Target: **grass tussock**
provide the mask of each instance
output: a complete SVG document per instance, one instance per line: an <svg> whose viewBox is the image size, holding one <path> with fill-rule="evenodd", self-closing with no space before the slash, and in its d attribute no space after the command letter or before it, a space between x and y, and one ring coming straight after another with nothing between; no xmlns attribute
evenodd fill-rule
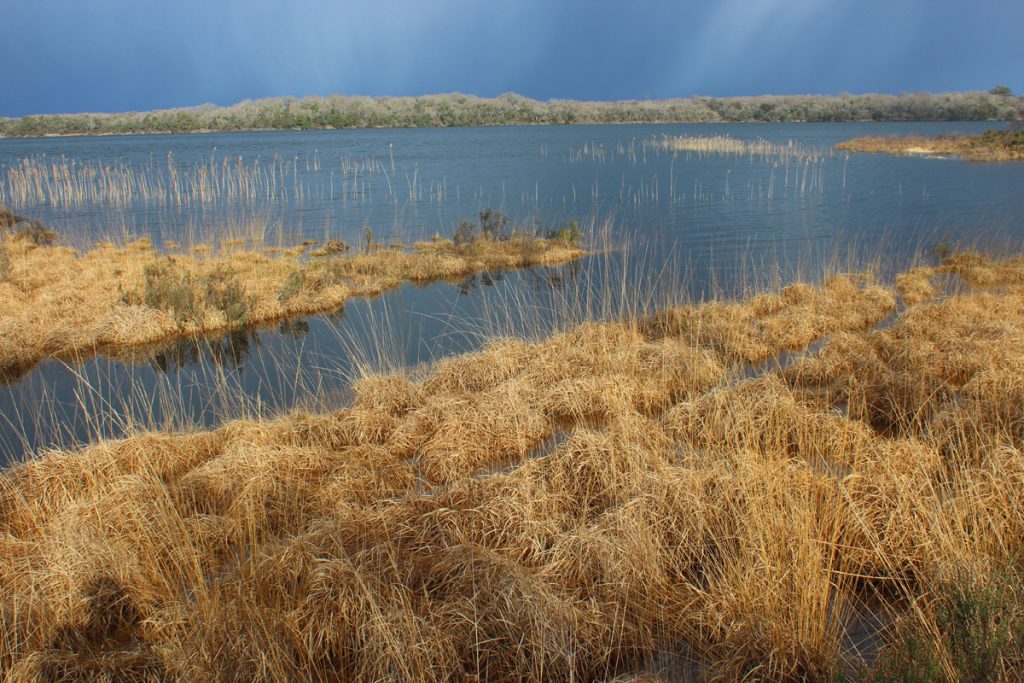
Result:
<svg viewBox="0 0 1024 683"><path fill-rule="evenodd" d="M269 255L240 247L163 255L144 239L119 247L104 243L82 254L68 247L46 246L26 237L8 236L0 244L0 374L15 375L47 356L67 356L101 351L116 352L182 335L203 334L290 316L335 310L351 297L375 296L406 281L421 282L458 278L471 273L562 263L583 255L574 242L513 235L502 239L477 239L457 246L446 239L417 244L410 250L367 250L351 256L335 244L326 244L318 254L306 255L304 248Z"/></svg>
<svg viewBox="0 0 1024 683"><path fill-rule="evenodd" d="M422 376L378 375L357 382L352 407L334 413L229 423L214 431L178 435L144 434L68 452L44 453L0 476L0 665L13 680L91 678L218 680L668 680L684 669L704 680L1018 680L1023 639L1017 559L1024 550L1024 338L1023 290L1009 263L989 263L988 287L908 306L891 327L874 328L895 310L896 293L863 277L842 277L737 301L674 309L640 320L584 324L541 341L494 340L480 352L440 362ZM819 341L823 348L783 367L754 364Z"/></svg>
<svg viewBox="0 0 1024 683"><path fill-rule="evenodd" d="M957 156L969 161L978 162L1000 162L1024 160L1024 133L1017 131L1000 131L990 130L980 135L948 135L931 137L915 135L903 136L862 136L835 145L836 150L904 155L920 155Z"/></svg>

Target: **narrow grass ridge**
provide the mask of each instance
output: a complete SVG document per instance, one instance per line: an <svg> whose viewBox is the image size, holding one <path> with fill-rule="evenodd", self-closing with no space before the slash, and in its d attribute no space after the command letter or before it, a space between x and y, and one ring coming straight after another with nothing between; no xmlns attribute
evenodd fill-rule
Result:
<svg viewBox="0 0 1024 683"><path fill-rule="evenodd" d="M514 234L506 239L482 237L457 244L441 239L385 249L369 242L361 252L352 254L348 245L333 239L311 251L305 246L259 250L227 245L215 250L199 247L187 252L163 254L144 238L119 247L107 242L81 254L70 247L48 246L27 238L7 236L0 243L0 375L16 376L47 356L70 357L98 352L115 353L175 337L206 334L298 315L336 310L352 297L372 297L408 281L419 283L463 277L467 274L563 263L584 255L573 239L548 239Z"/></svg>
<svg viewBox="0 0 1024 683"><path fill-rule="evenodd" d="M639 320L585 324L536 342L497 338L477 353L438 362L422 376L376 375L357 382L352 407L325 415L295 413L272 420L231 422L216 430L175 435L150 432L73 451L45 453L0 475L0 666L11 680L77 680L94 676L132 680L668 680L685 666L706 680L902 680L920 669L928 680L1018 680L1024 664L1019 558L1024 550L1024 268L1021 261L970 260L997 275L954 295L910 304L891 328L875 327L898 309L897 293L862 276L835 276L819 286L800 284L740 301L676 308ZM784 367L750 365L817 342L824 348ZM853 636L866 620L878 625L867 646Z"/></svg>

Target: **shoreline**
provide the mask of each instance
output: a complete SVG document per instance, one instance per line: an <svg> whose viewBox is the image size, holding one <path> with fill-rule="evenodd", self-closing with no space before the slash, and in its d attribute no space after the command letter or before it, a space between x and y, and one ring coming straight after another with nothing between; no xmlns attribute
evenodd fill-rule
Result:
<svg viewBox="0 0 1024 683"><path fill-rule="evenodd" d="M155 136L266 133L289 132L293 133L337 131L396 130L440 130L513 127L573 127L642 125L646 126L663 125L741 125L836 124L883 124L972 123L1008 124L1006 119L942 119L894 120L856 119L837 121L807 120L773 121L724 120L714 121L667 121L659 120L559 123L540 123L518 122L463 125L399 126L373 126L286 128L204 129L181 131L162 130L152 131L48 133L24 135L12 135L0 134L0 140L22 140L74 138Z"/></svg>

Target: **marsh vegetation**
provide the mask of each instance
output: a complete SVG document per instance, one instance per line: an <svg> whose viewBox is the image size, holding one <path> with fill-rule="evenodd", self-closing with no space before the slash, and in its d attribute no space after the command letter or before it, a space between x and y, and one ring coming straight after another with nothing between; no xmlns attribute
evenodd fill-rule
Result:
<svg viewBox="0 0 1024 683"><path fill-rule="evenodd" d="M998 131L990 130L980 135L952 135L928 137L922 136L911 136L889 137L867 136L856 138L836 144L836 149L845 151L882 153L902 155L912 154L942 156L956 156L972 162L999 162L1024 160L1024 131L1016 130Z"/></svg>
<svg viewBox="0 0 1024 683"><path fill-rule="evenodd" d="M335 412L232 422L210 432L148 433L40 457L9 469L0 479L0 579L4 624L0 662L15 680L117 675L126 679L253 680L297 679L670 680L685 673L707 679L826 680L841 676L860 680L1014 680L1024 661L1019 564L1024 515L1024 434L1021 430L1024 260L952 254L940 267L957 282L945 293L876 282L869 273L837 273L818 284L797 283L740 299L668 307L655 314L606 322L584 321L536 341L495 337L479 352L444 360L418 371L366 376L356 384L352 406ZM940 273L918 269L910 279L930 284ZM797 351L788 364L764 362Z"/></svg>
<svg viewBox="0 0 1024 683"><path fill-rule="evenodd" d="M153 154L141 138L65 140L80 155L47 155L42 141L5 141L22 156L0 167L0 197L15 210L0 213L0 349L10 371L52 357L3 390L5 434L29 423L39 434L16 436L0 480L0 672L10 680L516 680L1015 681L1024 669L1024 541L1024 265L1015 216L1019 200L1013 166L972 166L839 154L831 146L846 127L795 136L785 127L762 137L717 127L625 130L473 130L445 164L430 166L440 147L404 131L397 159L387 133L238 135L247 158L183 138ZM334 147L260 153L309 135ZM870 228L870 217L895 224L892 244ZM29 381L42 385L40 402L15 391ZM324 333L338 337L320 353L308 351ZM481 134L508 142L484 155ZM283 226L270 227L266 207L279 211ZM312 231L290 224L315 213Z"/></svg>
<svg viewBox="0 0 1024 683"><path fill-rule="evenodd" d="M216 249L200 244L186 251L158 249L146 238L118 246L108 242L84 252L35 239L32 230L0 239L0 376L12 379L47 356L82 357L98 351L115 354L175 337L206 335L294 316L338 310L351 297L373 297L406 281L422 284L437 280L458 280L470 274L565 263L585 253L576 245L582 234L574 228L551 232L548 238L510 226L503 213L486 211L478 222L463 220L452 239L436 239L406 247L398 242L382 247L368 230L363 245L355 249L340 240L329 240L322 245L309 241L291 248L247 246L244 240L228 240Z"/></svg>

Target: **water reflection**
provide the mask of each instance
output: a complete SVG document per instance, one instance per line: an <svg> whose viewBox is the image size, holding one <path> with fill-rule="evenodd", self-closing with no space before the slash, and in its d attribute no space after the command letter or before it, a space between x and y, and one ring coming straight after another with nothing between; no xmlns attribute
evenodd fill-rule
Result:
<svg viewBox="0 0 1024 683"><path fill-rule="evenodd" d="M173 374L206 361L215 366L227 370L236 370L240 373L244 371L245 362L253 351L261 345L261 335L258 329L242 329L231 331L217 338L189 338L176 340L152 355L151 362L152 366L164 374Z"/></svg>
<svg viewBox="0 0 1024 683"><path fill-rule="evenodd" d="M469 295L471 291L481 286L488 287L493 287L496 282L501 282L505 279L503 272L498 271L496 272L485 272L470 274L462 278L457 286L461 296L465 296Z"/></svg>
<svg viewBox="0 0 1024 683"><path fill-rule="evenodd" d="M308 321L304 319L287 319L280 322L278 329L278 333L294 341L299 340L310 332L310 326ZM340 308L336 314L338 322L343 316Z"/></svg>
<svg viewBox="0 0 1024 683"><path fill-rule="evenodd" d="M564 289L568 283L578 284L583 267L583 259L577 259L566 264L555 266L539 266L529 268L519 271L525 284L533 291L550 290L555 291ZM460 295L467 296L474 290L483 287L493 287L505 280L506 273L502 271L487 271L479 273L471 274L461 279L457 285Z"/></svg>

